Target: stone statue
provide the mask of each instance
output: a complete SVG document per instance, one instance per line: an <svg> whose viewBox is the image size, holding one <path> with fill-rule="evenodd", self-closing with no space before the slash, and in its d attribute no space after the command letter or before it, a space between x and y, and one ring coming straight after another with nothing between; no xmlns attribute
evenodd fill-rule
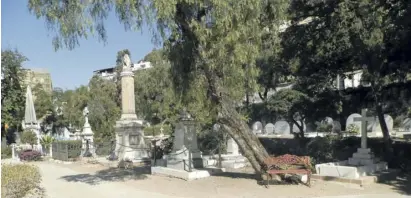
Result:
<svg viewBox="0 0 411 198"><path fill-rule="evenodd" d="M131 62L130 58L128 54L125 54L123 58L123 69L127 69L131 68Z"/></svg>
<svg viewBox="0 0 411 198"><path fill-rule="evenodd" d="M83 111L83 115L85 116L85 123L88 123L88 113L89 115L88 107L85 107Z"/></svg>

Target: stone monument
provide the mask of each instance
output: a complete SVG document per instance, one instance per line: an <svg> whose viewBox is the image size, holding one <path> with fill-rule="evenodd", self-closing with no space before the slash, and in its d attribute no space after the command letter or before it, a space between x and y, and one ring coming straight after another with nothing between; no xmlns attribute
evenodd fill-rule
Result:
<svg viewBox="0 0 411 198"><path fill-rule="evenodd" d="M42 147L40 143L41 134L40 133L40 127L39 123L36 118L36 113L35 111L33 98L32 93L30 86L27 86L26 96L25 107L25 114L23 122L23 129L26 130L30 130L34 132L36 134L37 138L37 144L34 146L38 149L37 150L41 151Z"/></svg>
<svg viewBox="0 0 411 198"><path fill-rule="evenodd" d="M348 160L336 162L320 164L315 165L316 171L315 175L347 179L351 179L361 181L364 176L369 176L376 172L387 170L388 166L386 162L381 161L375 157L370 148L367 148L367 122L373 121L374 117L366 117L367 110L363 108L361 116L355 116L350 122L360 122L361 126L361 147L357 149L357 153L354 153L352 158L349 158Z"/></svg>
<svg viewBox="0 0 411 198"><path fill-rule="evenodd" d="M361 117L355 118L354 117L354 121L358 121L361 122L361 148L358 148L357 153L354 153L352 158L349 158L348 164L352 165L366 165L373 164L378 161L375 159L373 154L369 148L367 148L367 122L369 122L374 121L374 117L367 117L366 112L367 114L367 109L362 109L361 113Z"/></svg>
<svg viewBox="0 0 411 198"><path fill-rule="evenodd" d="M117 121L115 126L116 140L116 147L114 153L110 157L111 160L118 159L122 160L141 161L145 161L149 160L149 155L148 149L145 143L144 137L143 124L143 120L138 119L135 110L134 74L131 68L131 61L127 53L123 58L123 66L121 74L121 85L122 107L122 112L120 120Z"/></svg>
<svg viewBox="0 0 411 198"><path fill-rule="evenodd" d="M87 107L85 107L83 111L83 114L85 118L85 122L83 127L83 131L81 132L82 146L82 150L84 151L83 156L87 156L86 157L95 155L95 152L93 144L94 140L93 138L94 134L88 121L88 116L89 112Z"/></svg>

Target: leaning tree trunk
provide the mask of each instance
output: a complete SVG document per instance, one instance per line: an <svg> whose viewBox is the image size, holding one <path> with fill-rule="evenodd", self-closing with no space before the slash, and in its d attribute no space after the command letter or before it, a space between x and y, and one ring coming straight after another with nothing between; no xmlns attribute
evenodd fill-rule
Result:
<svg viewBox="0 0 411 198"><path fill-rule="evenodd" d="M386 152L386 160L391 160L388 158L391 158L393 153L391 139L387 125L385 121L384 115L382 110L382 106L380 102L377 102L376 105L376 111L377 115L380 125L383 135L384 144Z"/></svg>
<svg viewBox="0 0 411 198"><path fill-rule="evenodd" d="M221 107L220 114L217 122L223 126L223 130L229 134L236 142L244 154L244 155L250 162L252 166L257 173L261 173L261 166L264 162L265 159L269 156L266 150L262 145L257 136L251 133L249 127L242 118L242 117L231 103L221 101Z"/></svg>

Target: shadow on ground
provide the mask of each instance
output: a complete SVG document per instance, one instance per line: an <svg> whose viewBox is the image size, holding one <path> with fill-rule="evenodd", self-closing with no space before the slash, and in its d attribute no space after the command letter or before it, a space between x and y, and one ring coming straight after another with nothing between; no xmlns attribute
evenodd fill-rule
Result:
<svg viewBox="0 0 411 198"><path fill-rule="evenodd" d="M249 179L254 180L256 181L258 185L267 185L267 181L260 178L254 173L234 172L224 172L222 173L215 174L212 176L222 177L226 177L236 179ZM299 184L301 183L298 178L292 176L292 177L283 178L283 180L281 181L273 179L270 179L268 182L269 185L286 185Z"/></svg>
<svg viewBox="0 0 411 198"><path fill-rule="evenodd" d="M401 174L395 177L385 178L381 178L378 183L386 184L392 186L392 188L398 192L399 193L407 195L411 195L411 175L409 174Z"/></svg>
<svg viewBox="0 0 411 198"><path fill-rule="evenodd" d="M80 182L92 185L97 185L101 182L109 181L110 182L120 181L133 180L140 180L145 179L147 178L147 174L150 174L150 167L135 167L132 169L114 168L110 168L102 170L99 171L94 174L82 174L62 176L60 179L67 180L65 181L72 182Z"/></svg>

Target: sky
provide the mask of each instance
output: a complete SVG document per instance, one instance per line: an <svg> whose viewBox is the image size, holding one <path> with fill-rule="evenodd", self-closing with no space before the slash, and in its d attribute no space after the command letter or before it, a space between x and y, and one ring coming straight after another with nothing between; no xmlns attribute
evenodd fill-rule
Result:
<svg viewBox="0 0 411 198"><path fill-rule="evenodd" d="M22 64L24 68L40 68L47 69L51 75L53 87L59 87L65 89L73 89L82 85L86 85L92 76L93 71L114 66L116 58L117 52L123 49L129 49L131 53L132 62L137 62L156 47L151 41L151 35L147 28L143 28L143 31L133 32L124 30L124 26L120 24L114 13L111 13L105 24L108 36L107 43L99 42L97 38L98 37L80 41L80 46L70 51L66 49L61 49L55 52L52 44L52 40L54 33L48 31L45 23L43 19L38 19L29 13L26 0L1 0L1 46L2 50L9 49L16 49L30 60Z"/></svg>

